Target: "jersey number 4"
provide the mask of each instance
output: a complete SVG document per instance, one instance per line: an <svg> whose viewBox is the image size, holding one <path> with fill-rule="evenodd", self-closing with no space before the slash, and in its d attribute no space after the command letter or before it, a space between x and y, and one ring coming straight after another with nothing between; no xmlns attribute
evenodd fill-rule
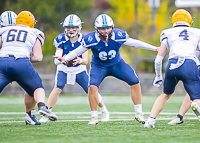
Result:
<svg viewBox="0 0 200 143"><path fill-rule="evenodd" d="M179 37L184 37L183 40L189 40L188 37L189 37L186 29L184 29L179 35Z"/></svg>
<svg viewBox="0 0 200 143"><path fill-rule="evenodd" d="M7 42L17 41L21 42L25 42L27 37L27 33L29 32L23 30L19 30L19 31L15 29L10 29L12 30L9 30L7 37Z"/></svg>

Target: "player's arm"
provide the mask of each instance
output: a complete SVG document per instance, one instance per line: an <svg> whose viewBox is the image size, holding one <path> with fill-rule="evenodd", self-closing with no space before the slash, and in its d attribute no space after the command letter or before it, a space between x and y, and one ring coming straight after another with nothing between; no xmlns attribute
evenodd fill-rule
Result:
<svg viewBox="0 0 200 143"><path fill-rule="evenodd" d="M78 64L82 64L87 65L88 61L88 51L86 51L82 54L82 58L78 57L78 58L73 60L73 66L77 65Z"/></svg>
<svg viewBox="0 0 200 143"><path fill-rule="evenodd" d="M162 77L162 62L165 55L167 51L167 46L163 43L161 43L161 45L159 49L158 53L154 62L155 68L156 77L155 78L153 84L155 87L159 87L162 83L163 78Z"/></svg>
<svg viewBox="0 0 200 143"><path fill-rule="evenodd" d="M37 39L32 51L32 56L30 57L30 61L33 62L38 62L42 61L43 57L41 45L41 43L39 39Z"/></svg>
<svg viewBox="0 0 200 143"><path fill-rule="evenodd" d="M158 48L157 47L144 42L139 40L134 39L129 37L126 41L127 42L122 43L125 45L137 48L145 49L154 51L158 51Z"/></svg>
<svg viewBox="0 0 200 143"><path fill-rule="evenodd" d="M72 51L64 57L54 56L52 56L60 61L62 62L60 63L66 63L66 62L71 60L79 56L84 53L84 52L88 50L89 49L81 45L79 47Z"/></svg>
<svg viewBox="0 0 200 143"><path fill-rule="evenodd" d="M63 49L61 48L56 48L55 55L55 56L60 57L62 57L63 53ZM58 65L62 63L57 59L55 57L54 61L55 65Z"/></svg>

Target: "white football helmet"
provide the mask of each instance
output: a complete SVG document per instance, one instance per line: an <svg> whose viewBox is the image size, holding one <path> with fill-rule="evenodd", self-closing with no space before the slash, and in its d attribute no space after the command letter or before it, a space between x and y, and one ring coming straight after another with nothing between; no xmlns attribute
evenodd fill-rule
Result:
<svg viewBox="0 0 200 143"><path fill-rule="evenodd" d="M6 11L1 14L0 23L0 27L3 27L16 25L16 21L17 15L15 12L11 11Z"/></svg>
<svg viewBox="0 0 200 143"><path fill-rule="evenodd" d="M67 16L62 24L63 24L65 34L69 37L71 38L77 35L78 34L80 34L82 26L80 25L84 22L81 22L81 20L78 16L74 14L71 14ZM75 34L71 34L67 32L67 27L77 27L77 30Z"/></svg>
<svg viewBox="0 0 200 143"><path fill-rule="evenodd" d="M114 27L114 23L112 19L109 15L105 14L100 14L102 15L99 15L96 19L94 23L94 26L97 31L99 35L100 36L105 39L107 39L111 37L112 36L112 32ZM106 27L111 27L112 29L109 35L105 36L104 36L99 32L99 28L105 28Z"/></svg>

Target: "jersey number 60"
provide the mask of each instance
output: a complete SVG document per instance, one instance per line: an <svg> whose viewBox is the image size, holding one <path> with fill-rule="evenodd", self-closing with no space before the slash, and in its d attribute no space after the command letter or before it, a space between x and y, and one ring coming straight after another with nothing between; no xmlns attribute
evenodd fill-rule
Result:
<svg viewBox="0 0 200 143"><path fill-rule="evenodd" d="M21 42L25 42L27 37L27 33L29 32L23 30L19 30L19 31L15 29L10 29L12 30L9 30L7 37L7 42L17 41Z"/></svg>

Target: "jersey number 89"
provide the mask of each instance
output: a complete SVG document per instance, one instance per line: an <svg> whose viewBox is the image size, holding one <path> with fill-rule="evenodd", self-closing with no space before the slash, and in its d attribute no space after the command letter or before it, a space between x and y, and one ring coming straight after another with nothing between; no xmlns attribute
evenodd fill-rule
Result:
<svg viewBox="0 0 200 143"><path fill-rule="evenodd" d="M116 51L115 50L111 50L107 53L104 51L100 52L99 54L99 58L102 60L112 59L115 58L116 54Z"/></svg>
<svg viewBox="0 0 200 143"><path fill-rule="evenodd" d="M17 41L21 42L25 42L27 37L27 33L29 32L23 30L19 30L19 31L15 29L10 29L12 30L9 30L7 37L7 42Z"/></svg>

